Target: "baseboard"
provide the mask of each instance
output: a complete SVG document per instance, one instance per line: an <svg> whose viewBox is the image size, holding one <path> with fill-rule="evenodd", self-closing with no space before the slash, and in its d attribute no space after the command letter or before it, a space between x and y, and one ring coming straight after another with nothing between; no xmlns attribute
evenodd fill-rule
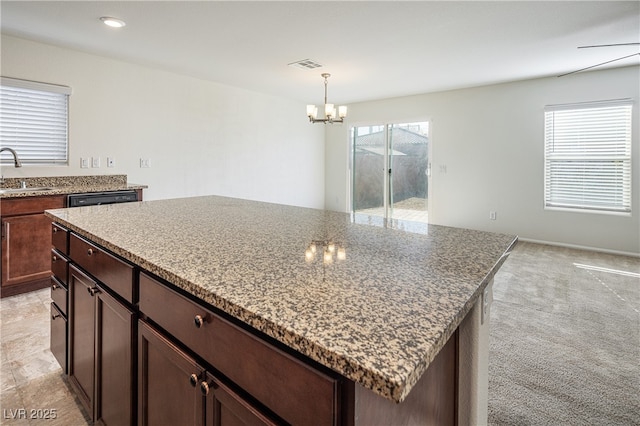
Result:
<svg viewBox="0 0 640 426"><path fill-rule="evenodd" d="M628 252L601 248L562 243L549 241L537 240L519 237L518 240L521 241L533 243L540 244L563 247L582 250L605 253L610 254L627 256L632 257L640 258L640 252Z"/></svg>

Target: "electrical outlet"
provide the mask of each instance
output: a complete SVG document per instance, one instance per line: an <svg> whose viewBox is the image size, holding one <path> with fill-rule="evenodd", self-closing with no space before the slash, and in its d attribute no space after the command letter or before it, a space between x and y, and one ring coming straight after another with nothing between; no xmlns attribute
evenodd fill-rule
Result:
<svg viewBox="0 0 640 426"><path fill-rule="evenodd" d="M100 157L92 157L92 167L95 168L99 168L101 165L101 161Z"/></svg>
<svg viewBox="0 0 640 426"><path fill-rule="evenodd" d="M107 166L108 168L112 168L115 167L115 158L113 157L107 157Z"/></svg>
<svg viewBox="0 0 640 426"><path fill-rule="evenodd" d="M89 162L88 158L81 158L80 161L80 167L83 168L88 168L89 166Z"/></svg>
<svg viewBox="0 0 640 426"><path fill-rule="evenodd" d="M495 211L490 211L489 218L491 220L496 220L497 218L497 212Z"/></svg>
<svg viewBox="0 0 640 426"><path fill-rule="evenodd" d="M140 168L149 168L151 167L151 163L149 158L140 158Z"/></svg>

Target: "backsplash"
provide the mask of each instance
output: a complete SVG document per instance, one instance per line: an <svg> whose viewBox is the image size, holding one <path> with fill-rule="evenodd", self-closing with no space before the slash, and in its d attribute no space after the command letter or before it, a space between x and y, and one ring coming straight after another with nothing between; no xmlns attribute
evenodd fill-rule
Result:
<svg viewBox="0 0 640 426"><path fill-rule="evenodd" d="M122 185L127 185L127 175L97 175L93 176L66 176L44 177L5 178L0 183L0 188L19 188L24 180L28 187L62 187L69 186L80 187Z"/></svg>

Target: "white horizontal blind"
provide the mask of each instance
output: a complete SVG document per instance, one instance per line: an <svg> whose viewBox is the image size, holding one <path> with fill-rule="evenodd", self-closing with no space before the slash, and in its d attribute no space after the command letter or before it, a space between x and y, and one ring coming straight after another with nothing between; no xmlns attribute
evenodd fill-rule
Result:
<svg viewBox="0 0 640 426"><path fill-rule="evenodd" d="M68 164L68 100L71 90L67 87L7 78L3 77L0 86L0 146L14 148L23 164ZM3 164L13 164L13 157L7 152L3 152L0 158Z"/></svg>
<svg viewBox="0 0 640 426"><path fill-rule="evenodd" d="M548 107L545 111L545 208L568 208L627 213L631 212L631 145L632 105L631 101L610 102Z"/></svg>

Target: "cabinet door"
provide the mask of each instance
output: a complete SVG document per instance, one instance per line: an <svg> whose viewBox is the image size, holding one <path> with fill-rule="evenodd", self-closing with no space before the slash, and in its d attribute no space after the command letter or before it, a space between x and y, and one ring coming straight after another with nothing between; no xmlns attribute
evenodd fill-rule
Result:
<svg viewBox="0 0 640 426"><path fill-rule="evenodd" d="M2 219L2 273L1 284L4 292L8 287L30 281L43 280L42 288L47 287L50 271L51 219L42 214L34 214L20 216L6 217Z"/></svg>
<svg viewBox="0 0 640 426"><path fill-rule="evenodd" d="M50 350L62 368L64 373L67 374L67 320L54 303L51 304L50 342Z"/></svg>
<svg viewBox="0 0 640 426"><path fill-rule="evenodd" d="M69 335L69 378L88 414L93 420L94 396L95 358L95 316L96 304L94 294L97 290L97 284L74 266L70 264L69 271L69 313L68 317Z"/></svg>
<svg viewBox="0 0 640 426"><path fill-rule="evenodd" d="M134 384L133 369L134 327L135 323L133 312L98 286L98 291L96 295L96 378L95 417L96 421L106 425L133 425Z"/></svg>
<svg viewBox="0 0 640 426"><path fill-rule="evenodd" d="M201 391L206 397L206 426L245 426L254 425L258 426L275 425L277 424L259 411L259 410L223 384L209 373L206 373L206 379L200 385Z"/></svg>
<svg viewBox="0 0 640 426"><path fill-rule="evenodd" d="M198 365L196 361L175 346L144 322L139 320L138 325L139 338L138 343L138 424L142 426L165 425L204 425L204 398L199 387L199 380L204 377L204 368Z"/></svg>

